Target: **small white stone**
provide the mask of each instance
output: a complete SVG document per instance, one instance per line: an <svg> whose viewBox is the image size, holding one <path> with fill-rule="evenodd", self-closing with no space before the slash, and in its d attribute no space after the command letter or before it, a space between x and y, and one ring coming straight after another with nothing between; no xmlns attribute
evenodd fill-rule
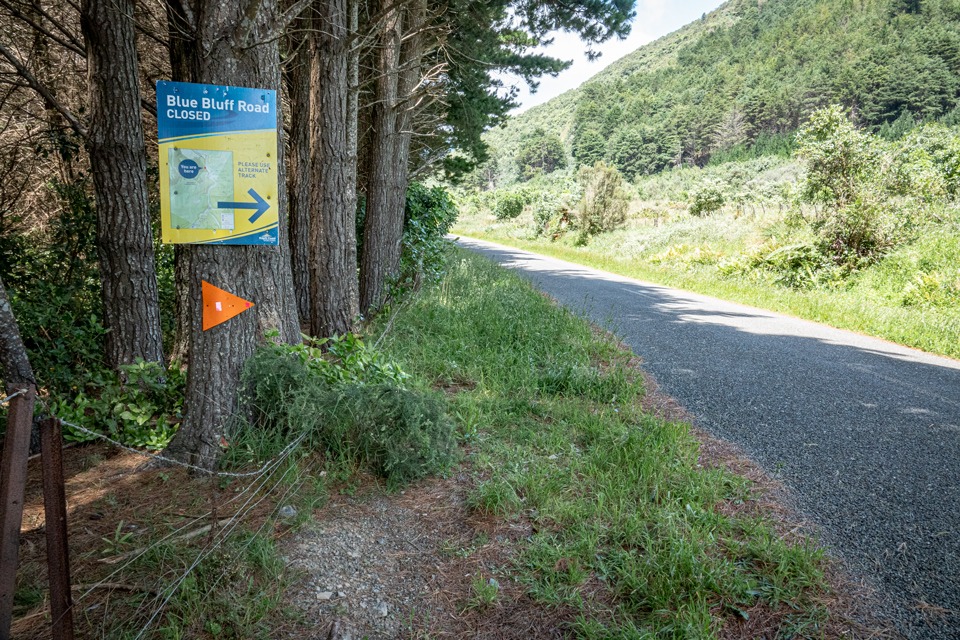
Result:
<svg viewBox="0 0 960 640"><path fill-rule="evenodd" d="M318 593L317 598L318 600L325 601L332 599L334 593L329 591L325 591Z"/></svg>

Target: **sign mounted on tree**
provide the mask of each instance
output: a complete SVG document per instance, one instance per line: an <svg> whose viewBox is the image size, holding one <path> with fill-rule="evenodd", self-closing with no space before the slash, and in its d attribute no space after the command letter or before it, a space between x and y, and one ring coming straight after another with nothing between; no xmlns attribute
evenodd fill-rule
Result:
<svg viewBox="0 0 960 640"><path fill-rule="evenodd" d="M226 321L254 306L254 303L239 297L215 286L205 281L201 281L202 289L201 293L203 310L202 315L202 330L205 331Z"/></svg>
<svg viewBox="0 0 960 640"><path fill-rule="evenodd" d="M157 93L162 239L165 243L278 245L278 205L276 92L272 90L178 82L157 81Z"/></svg>

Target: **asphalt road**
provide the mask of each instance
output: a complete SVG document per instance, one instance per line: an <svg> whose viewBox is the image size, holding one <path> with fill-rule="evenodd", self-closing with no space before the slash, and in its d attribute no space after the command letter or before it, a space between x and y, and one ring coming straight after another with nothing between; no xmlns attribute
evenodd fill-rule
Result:
<svg viewBox="0 0 960 640"><path fill-rule="evenodd" d="M567 307L616 332L639 355L664 392L676 398L708 432L735 443L791 489L798 508L821 527L821 539L878 590L896 627L909 639L960 639L960 361L934 356L876 339L709 297L622 277L491 243L461 238L458 243L517 271Z"/></svg>

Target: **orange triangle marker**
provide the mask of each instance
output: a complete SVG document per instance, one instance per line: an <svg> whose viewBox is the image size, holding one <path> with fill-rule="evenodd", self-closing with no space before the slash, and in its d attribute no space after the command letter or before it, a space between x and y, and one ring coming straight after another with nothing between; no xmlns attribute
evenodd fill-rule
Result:
<svg viewBox="0 0 960 640"><path fill-rule="evenodd" d="M205 281L202 281L202 302L203 306L202 323L202 329L205 331L228 320L254 306L253 303L221 289Z"/></svg>

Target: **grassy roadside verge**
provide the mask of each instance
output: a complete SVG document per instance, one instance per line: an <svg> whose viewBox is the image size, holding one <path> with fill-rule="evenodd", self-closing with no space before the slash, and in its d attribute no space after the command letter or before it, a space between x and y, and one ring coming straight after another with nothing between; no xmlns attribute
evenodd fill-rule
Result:
<svg viewBox="0 0 960 640"><path fill-rule="evenodd" d="M432 483L445 489L438 518L465 512L462 523L477 546L504 551L470 581L441 584L456 608L443 611L449 637L465 637L481 617L496 628L498 611L508 607L576 638L679 638L837 637L849 624L828 577L831 565L817 546L769 518L755 484L705 460L687 424L659 419L642 410L646 392L632 355L498 266L459 251L443 284L423 291L370 330L383 337L376 357L362 360L365 370L398 363L408 375L404 390L435 399L454 420L460 449L458 472ZM286 448L296 432L313 433L303 412L285 413L284 430L248 429L230 440L224 467L254 476L191 479L183 469L140 470L141 457L101 446L72 448L68 490L75 583L85 585L76 595L79 637L205 638L277 637L284 628L305 629L330 622L293 611L283 591L297 579L282 560L280 541L310 519L324 520L323 507L334 494L351 494L359 479L376 486L362 464L314 442ZM26 517L25 552L18 591L16 637L47 638L49 626L44 601L42 509L34 496ZM436 551L456 565L463 554L486 553L435 539ZM483 537L477 520L523 533L514 538ZM375 427L405 452L407 443L378 419ZM279 408L296 403L276 389L268 394ZM408 629L412 637L433 637L414 628L412 617ZM532 628L508 637L539 637ZM429 561L422 571L443 574ZM407 485L407 499L419 486Z"/></svg>
<svg viewBox="0 0 960 640"><path fill-rule="evenodd" d="M503 567L499 579L519 582L534 601L573 621L571 631L584 638L709 638L729 635L752 619L766 620L762 633L771 637L820 637L836 624L828 605L827 563L817 546L804 538L781 538L772 523L750 506L755 499L749 482L724 470L699 465L697 444L686 424L663 421L641 411L639 400L645 390L626 353L566 311L560 310L515 277L482 259L460 252L443 286L423 293L396 320L384 343L387 353L424 384L446 391L464 441L473 484L467 501L473 511L531 523L533 533L516 551L512 565ZM479 584L477 599L493 604L498 591Z"/></svg>
<svg viewBox="0 0 960 640"><path fill-rule="evenodd" d="M920 307L905 307L889 303L878 295L864 295L863 289L848 291L799 290L770 286L740 278L725 278L709 267L672 268L643 261L616 258L607 253L593 251L590 246L576 247L544 240L528 240L484 231L474 228L467 230L455 228L452 233L499 243L622 275L691 291L794 316L869 335L944 356L960 358L960 316L954 313L932 313Z"/></svg>

